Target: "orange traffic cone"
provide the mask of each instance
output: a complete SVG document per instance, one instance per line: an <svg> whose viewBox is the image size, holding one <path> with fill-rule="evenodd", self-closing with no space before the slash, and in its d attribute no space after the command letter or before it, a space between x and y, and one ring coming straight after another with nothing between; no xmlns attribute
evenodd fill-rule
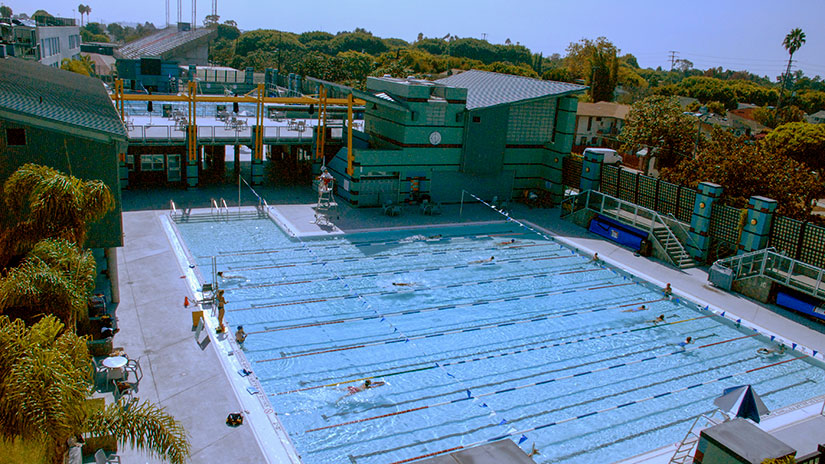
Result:
<svg viewBox="0 0 825 464"><path fill-rule="evenodd" d="M189 301L188 296L185 296L184 302L184 306L187 307L190 305Z"/></svg>

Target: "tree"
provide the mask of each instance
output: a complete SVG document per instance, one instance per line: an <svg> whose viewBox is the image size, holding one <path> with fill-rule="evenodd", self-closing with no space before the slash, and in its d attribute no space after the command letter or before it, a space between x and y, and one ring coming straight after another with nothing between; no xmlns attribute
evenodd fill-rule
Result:
<svg viewBox="0 0 825 464"><path fill-rule="evenodd" d="M352 81L362 88L365 84L366 78L375 67L375 60L371 55L355 51L348 51L337 54L343 62L343 71L347 80Z"/></svg>
<svg viewBox="0 0 825 464"><path fill-rule="evenodd" d="M4 5L0 5L0 17L9 18L13 15L13 13L12 9L8 6Z"/></svg>
<svg viewBox="0 0 825 464"><path fill-rule="evenodd" d="M6 265L12 257L25 255L39 240L50 238L65 239L81 247L85 240L88 224L101 218L114 207L114 198L106 185L100 181L85 181L72 176L67 176L52 168L29 163L22 166L6 180L3 191L5 203L15 223L0 233L0 270Z"/></svg>
<svg viewBox="0 0 825 464"><path fill-rule="evenodd" d="M55 316L62 321L64 325L74 330L78 320L86 321L88 315L86 303L88 296L94 287L96 273L95 260L91 253L63 239L47 239L39 242L33 248L17 266L11 268L0 280L0 314L5 314L31 322L46 314Z"/></svg>
<svg viewBox="0 0 825 464"><path fill-rule="evenodd" d="M161 408L147 402L139 403L135 400L114 403L102 410L93 410L85 400L92 392L92 381L89 368L91 361L86 345L86 340L69 331L64 330L64 325L51 316L45 317L29 328L20 320L11 320L5 316L0 316L0 392L0 436L7 440L21 440L43 443L53 462L61 462L68 438L86 432L94 436L113 435L119 443L143 450L173 464L183 464L190 455L190 448L184 427Z"/></svg>
<svg viewBox="0 0 825 464"><path fill-rule="evenodd" d="M210 14L205 17L203 23L204 27L214 27L218 25L220 19L220 15L214 15Z"/></svg>
<svg viewBox="0 0 825 464"><path fill-rule="evenodd" d="M86 10L87 6L81 3L81 4L78 5L77 10L81 17L81 27L83 27L83 17L86 12Z"/></svg>
<svg viewBox="0 0 825 464"><path fill-rule="evenodd" d="M116 23L111 23L106 26L106 31L110 34L115 41L120 42L124 40L126 31L120 24Z"/></svg>
<svg viewBox="0 0 825 464"><path fill-rule="evenodd" d="M94 75L94 69L93 64L88 56L81 56L81 59L76 59L66 58L61 61L61 69L88 76Z"/></svg>
<svg viewBox="0 0 825 464"><path fill-rule="evenodd" d="M822 171L825 167L825 125L802 122L791 122L779 126L764 138L763 143L766 151L785 157L793 159L805 164L811 169Z"/></svg>
<svg viewBox="0 0 825 464"><path fill-rule="evenodd" d="M789 59L786 71L784 75L780 92L779 101L777 105L777 108L781 107L782 99L784 91L787 85L787 80L790 75L793 54L806 42L806 37L804 32L799 28L794 28L786 35L783 41L783 45L789 54Z"/></svg>
<svg viewBox="0 0 825 464"><path fill-rule="evenodd" d="M744 207L751 196L760 195L777 200L779 205L776 213L801 220L810 220L811 200L821 197L825 190L822 184L807 166L795 160L770 151L764 150L762 146L753 144L746 138L737 136L719 128L713 128L709 140L703 145L695 158L685 158L673 168L662 170L661 175L664 180L682 185L694 187L700 182L704 181L717 183L724 186L723 197L726 203L738 207Z"/></svg>
<svg viewBox="0 0 825 464"><path fill-rule="evenodd" d="M693 69L693 64L690 60L684 59L680 59L675 61L674 66L675 70L680 71L678 72L686 73L692 69Z"/></svg>
<svg viewBox="0 0 825 464"><path fill-rule="evenodd" d="M676 166L683 157L687 156L694 148L695 122L684 114L676 98L655 95L633 104L627 116L624 128L619 136L619 140L623 143L622 149L634 153L642 147L647 147L650 153L655 153L658 169Z"/></svg>
<svg viewBox="0 0 825 464"><path fill-rule="evenodd" d="M583 79L590 87L588 94L592 102L605 101L612 101L615 88L618 81L619 68L618 49L605 37L599 37L595 41L588 39L582 39L578 42L569 44L564 62L575 78Z"/></svg>

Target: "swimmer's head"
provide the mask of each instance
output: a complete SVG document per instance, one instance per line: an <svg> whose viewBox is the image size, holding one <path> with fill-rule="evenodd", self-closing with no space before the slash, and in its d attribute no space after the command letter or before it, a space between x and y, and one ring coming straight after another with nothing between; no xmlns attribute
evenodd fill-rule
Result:
<svg viewBox="0 0 825 464"><path fill-rule="evenodd" d="M370 380L366 380L365 382L365 386L368 387L370 386L372 382Z"/></svg>
<svg viewBox="0 0 825 464"><path fill-rule="evenodd" d="M663 320L665 319L665 316L664 315L660 315L659 318Z"/></svg>
<svg viewBox="0 0 825 464"><path fill-rule="evenodd" d="M223 276L223 272L221 271L220 270L217 274L217 276L221 277Z"/></svg>
<svg viewBox="0 0 825 464"><path fill-rule="evenodd" d="M237 330L241 331L243 330L243 326L242 325L238 325L240 326L237 326Z"/></svg>
<svg viewBox="0 0 825 464"><path fill-rule="evenodd" d="M692 337L688 336L686 339L686 342L690 343L692 341Z"/></svg>

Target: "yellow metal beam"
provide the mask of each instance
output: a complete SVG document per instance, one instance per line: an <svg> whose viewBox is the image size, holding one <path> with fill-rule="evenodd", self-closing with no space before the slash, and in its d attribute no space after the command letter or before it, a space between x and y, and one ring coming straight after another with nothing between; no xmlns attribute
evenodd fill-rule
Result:
<svg viewBox="0 0 825 464"><path fill-rule="evenodd" d="M190 101L190 95L165 95L127 94L123 94L121 98L125 101L156 101L185 102ZM224 103L228 102L251 103L257 103L256 97L238 96L234 97L222 96L213 96L197 95L193 98L198 102L205 103ZM308 97L264 97L263 103L268 104L319 104L321 99ZM342 98L331 98L326 100L327 104L338 105L346 105L349 100ZM366 101L359 99L354 99L354 104L359 105L364 105ZM114 94L110 97L117 102L118 96Z"/></svg>

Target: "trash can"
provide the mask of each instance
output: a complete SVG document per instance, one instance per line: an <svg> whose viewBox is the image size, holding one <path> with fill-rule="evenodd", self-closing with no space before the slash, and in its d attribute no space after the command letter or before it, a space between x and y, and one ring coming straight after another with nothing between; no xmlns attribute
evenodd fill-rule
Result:
<svg viewBox="0 0 825 464"><path fill-rule="evenodd" d="M642 256L646 257L650 257L652 254L652 242L648 239L643 239L640 244L639 254Z"/></svg>
<svg viewBox="0 0 825 464"><path fill-rule="evenodd" d="M718 263L714 263L710 269L708 280L714 285L725 290L731 290L732 285L734 278L734 272L732 269L719 265Z"/></svg>

